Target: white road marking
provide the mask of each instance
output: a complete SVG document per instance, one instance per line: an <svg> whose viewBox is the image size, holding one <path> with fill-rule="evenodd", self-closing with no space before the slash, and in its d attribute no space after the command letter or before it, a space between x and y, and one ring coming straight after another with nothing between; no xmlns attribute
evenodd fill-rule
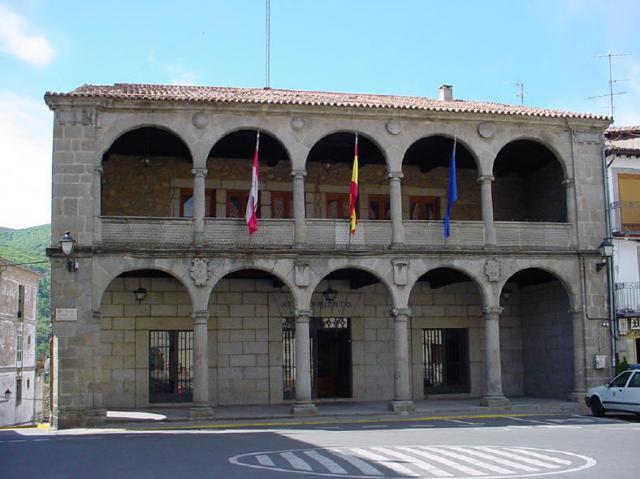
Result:
<svg viewBox="0 0 640 479"><path fill-rule="evenodd" d="M288 462L294 469L306 471L312 471L311 466L305 461L292 452L284 452L279 455Z"/></svg>
<svg viewBox="0 0 640 479"><path fill-rule="evenodd" d="M459 420L455 420L451 419L450 420L446 420L448 421L464 425L479 426L481 426L485 424L483 423L477 423Z"/></svg>
<svg viewBox="0 0 640 479"><path fill-rule="evenodd" d="M378 447L374 447L373 449L386 455L408 462L414 466L438 477L451 477L452 474L424 461L415 458L409 455L388 448Z"/></svg>
<svg viewBox="0 0 640 479"><path fill-rule="evenodd" d="M364 474L369 475L381 476L384 474L368 463L352 455L341 452L339 449L330 449L331 452L337 456L350 463Z"/></svg>
<svg viewBox="0 0 640 479"><path fill-rule="evenodd" d="M516 417L508 416L505 418L510 419L519 422L533 423L538 424L549 424L548 422L531 419L527 419Z"/></svg>
<svg viewBox="0 0 640 479"><path fill-rule="evenodd" d="M412 454L421 456L432 461L440 463L462 472L469 475L474 476L483 476L487 474L477 470L457 463L448 459L439 456L425 451L420 450L416 448L406 447L399 447L399 449L406 451Z"/></svg>
<svg viewBox="0 0 640 479"><path fill-rule="evenodd" d="M261 454L256 456L256 459L260 464L265 466L274 467L275 465L268 455Z"/></svg>
<svg viewBox="0 0 640 479"><path fill-rule="evenodd" d="M360 448L352 448L351 451L360 457L370 460L374 461L387 468L393 470L398 473L410 476L411 477L418 477L421 476L403 465L399 464L395 461L390 461L387 457L376 454Z"/></svg>
<svg viewBox="0 0 640 479"><path fill-rule="evenodd" d="M330 472L340 474L345 474L348 472L340 466L334 461L329 458L324 456L314 449L310 451L304 451L304 454L310 457L315 460L319 463L323 465Z"/></svg>
<svg viewBox="0 0 640 479"><path fill-rule="evenodd" d="M524 457L520 455L505 451L500 449L488 447L479 447L476 449L500 456L506 457L512 459L528 464L548 469L556 469L560 467L559 465L555 464L551 464L537 460Z"/></svg>
<svg viewBox="0 0 640 479"><path fill-rule="evenodd" d="M499 464L516 469L522 470L526 472L535 472L539 470L539 469L515 463L515 462L504 459L485 453L475 450L475 448L463 448L455 446L451 449L457 450L476 457L479 457L486 460L490 460Z"/></svg>
<svg viewBox="0 0 640 479"><path fill-rule="evenodd" d="M466 462L475 466L483 468L493 472L506 475L509 474L514 474L514 471L509 469L504 468L460 454L443 448L437 447L431 447L423 446L419 449L431 450L444 455ZM458 448L464 450L461 452L465 452L464 448Z"/></svg>
<svg viewBox="0 0 640 479"><path fill-rule="evenodd" d="M570 465L571 461L560 459L552 456L540 454L535 452L529 451L525 449L515 448L509 448L508 450L516 452L519 454L539 458L548 461L564 465Z"/></svg>
<svg viewBox="0 0 640 479"><path fill-rule="evenodd" d="M421 445L390 445L382 446L314 448L292 450L266 451L242 454L228 458L229 462L236 465L282 473L294 473L337 478L372 479L388 477L397 479L410 477L415 478L475 479L526 478L554 473L554 478L559 474L580 471L594 466L597 462L589 457L565 451L515 446L482 445L476 446L442 445L425 446Z"/></svg>

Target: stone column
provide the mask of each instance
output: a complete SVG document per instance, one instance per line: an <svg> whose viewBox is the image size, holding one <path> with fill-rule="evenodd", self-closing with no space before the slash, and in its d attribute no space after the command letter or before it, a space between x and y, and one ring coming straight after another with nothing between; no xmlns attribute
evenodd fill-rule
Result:
<svg viewBox="0 0 640 479"><path fill-rule="evenodd" d="M293 184L293 194L294 234L294 241L295 245L303 245L306 241L306 219L305 206L306 202L305 198L304 179L306 175L306 170L292 170Z"/></svg>
<svg viewBox="0 0 640 479"><path fill-rule="evenodd" d="M194 372L193 399L193 404L190 410L190 414L191 418L205 418L213 416L213 410L209 403L209 369L208 364L209 360L208 341L208 326L209 312L205 310L192 312L192 316L194 320Z"/></svg>
<svg viewBox="0 0 640 479"><path fill-rule="evenodd" d="M493 213L492 190L492 182L494 181L494 177L490 175L482 175L477 179L481 186L481 195L482 215L484 224L485 238L485 246L492 247L496 245L496 234Z"/></svg>
<svg viewBox="0 0 640 479"><path fill-rule="evenodd" d="M402 215L401 179L404 175L400 172L390 172L388 176L389 177L390 197L390 209L392 224L392 247L404 245L404 229Z"/></svg>
<svg viewBox="0 0 640 479"><path fill-rule="evenodd" d="M208 172L206 168L195 168L191 170L194 177L193 199L194 205L193 217L194 233L194 241L196 245L204 245L204 228L205 206L205 179Z"/></svg>
<svg viewBox="0 0 640 479"><path fill-rule="evenodd" d="M575 178L568 178L562 182L564 183L566 190L567 221L571 226L571 236L570 241L572 247L576 247L578 242L578 223L576 201L576 193Z"/></svg>
<svg viewBox="0 0 640 479"><path fill-rule="evenodd" d="M391 409L395 412L401 414L406 414L415 409L411 397L410 374L409 347L409 318L412 310L405 308L395 308L390 311L394 322L394 398L391 404Z"/></svg>
<svg viewBox="0 0 640 479"><path fill-rule="evenodd" d="M504 309L500 307L483 307L482 311L485 321L485 394L481 401L481 405L491 407L503 407L510 406L510 401L504 397L502 390L501 365L500 343L499 332L499 316Z"/></svg>
<svg viewBox="0 0 640 479"><path fill-rule="evenodd" d="M313 415L317 413L317 409L311 400L311 374L310 341L309 324L312 310L296 310L295 327L295 392L296 396L295 403L292 408L293 415Z"/></svg>
<svg viewBox="0 0 640 479"><path fill-rule="evenodd" d="M103 172L102 166L98 166L94 168L94 236L94 240L97 244L102 242L102 226L100 216L101 218L101 180Z"/></svg>
<svg viewBox="0 0 640 479"><path fill-rule="evenodd" d="M573 338L573 354L574 386L573 390L569 395L569 400L583 404L586 390L585 361L585 340L584 319L583 310L579 308L574 308L568 311L572 316Z"/></svg>

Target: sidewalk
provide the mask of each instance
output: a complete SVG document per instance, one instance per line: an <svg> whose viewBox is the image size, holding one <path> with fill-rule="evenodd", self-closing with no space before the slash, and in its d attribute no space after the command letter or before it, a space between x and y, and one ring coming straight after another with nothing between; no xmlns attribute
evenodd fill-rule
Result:
<svg viewBox="0 0 640 479"><path fill-rule="evenodd" d="M290 404L251 406L219 406L214 408L214 418L190 420L190 407L185 405L172 408L150 408L131 410L108 410L105 427L125 427L132 424L137 426L168 423L189 423L195 426L205 422L209 424L220 422L259 420L277 420L282 423L337 418L343 419L352 418L405 418L477 415L561 414L583 413L587 411L584 404L553 399L518 397L510 398L511 408L491 408L480 406L478 398L449 400L435 399L414 401L415 412L402 416L389 411L389 401L316 401L317 416L292 416Z"/></svg>

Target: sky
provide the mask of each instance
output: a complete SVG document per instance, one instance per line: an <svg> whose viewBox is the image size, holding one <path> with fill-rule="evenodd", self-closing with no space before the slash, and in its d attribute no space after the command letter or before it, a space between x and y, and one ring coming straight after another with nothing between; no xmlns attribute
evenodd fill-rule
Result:
<svg viewBox="0 0 640 479"><path fill-rule="evenodd" d="M520 104L518 83L524 84L524 105L609 115L609 97L586 99L609 93L607 52L625 55L613 57L614 91L627 93L615 96L615 125L640 125L640 36L636 28L640 17L640 0L271 0L271 88L275 88L437 97L438 86L451 83L455 99ZM50 223L52 115L42 100L45 91L68 92L83 84L146 83L249 87L265 87L265 0L221 0L183 1L111 0L104 2L61 0L0 0L0 185L0 226L17 229Z"/></svg>

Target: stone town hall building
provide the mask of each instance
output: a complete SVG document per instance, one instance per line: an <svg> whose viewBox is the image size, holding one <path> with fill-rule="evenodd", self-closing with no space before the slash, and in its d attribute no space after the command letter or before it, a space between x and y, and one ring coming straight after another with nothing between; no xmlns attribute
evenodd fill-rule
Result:
<svg viewBox="0 0 640 479"><path fill-rule="evenodd" d="M293 414L311 414L327 399L387 400L397 413L411 410L416 399L477 397L483 405L506 405L510 396L523 395L581 399L586 386L609 374L595 365L595 355L611 356L607 320L606 270L595 266L602 261L597 250L605 235L601 135L611 120L603 116L453 99L450 86L441 88L440 99L263 89L117 84L110 86L84 85L69 93L46 93L46 104L55 112L53 149L52 300L54 334L54 424L60 428L101 422L107 409L188 404L194 417L214 416L216 405L291 404ZM250 238L244 219L257 129L261 131L259 231ZM356 131L359 135L359 222L353 238L348 233L347 206ZM449 164L455 137L459 201L454 205L450 239L442 236ZM77 243L66 259L57 242L68 231Z"/></svg>

